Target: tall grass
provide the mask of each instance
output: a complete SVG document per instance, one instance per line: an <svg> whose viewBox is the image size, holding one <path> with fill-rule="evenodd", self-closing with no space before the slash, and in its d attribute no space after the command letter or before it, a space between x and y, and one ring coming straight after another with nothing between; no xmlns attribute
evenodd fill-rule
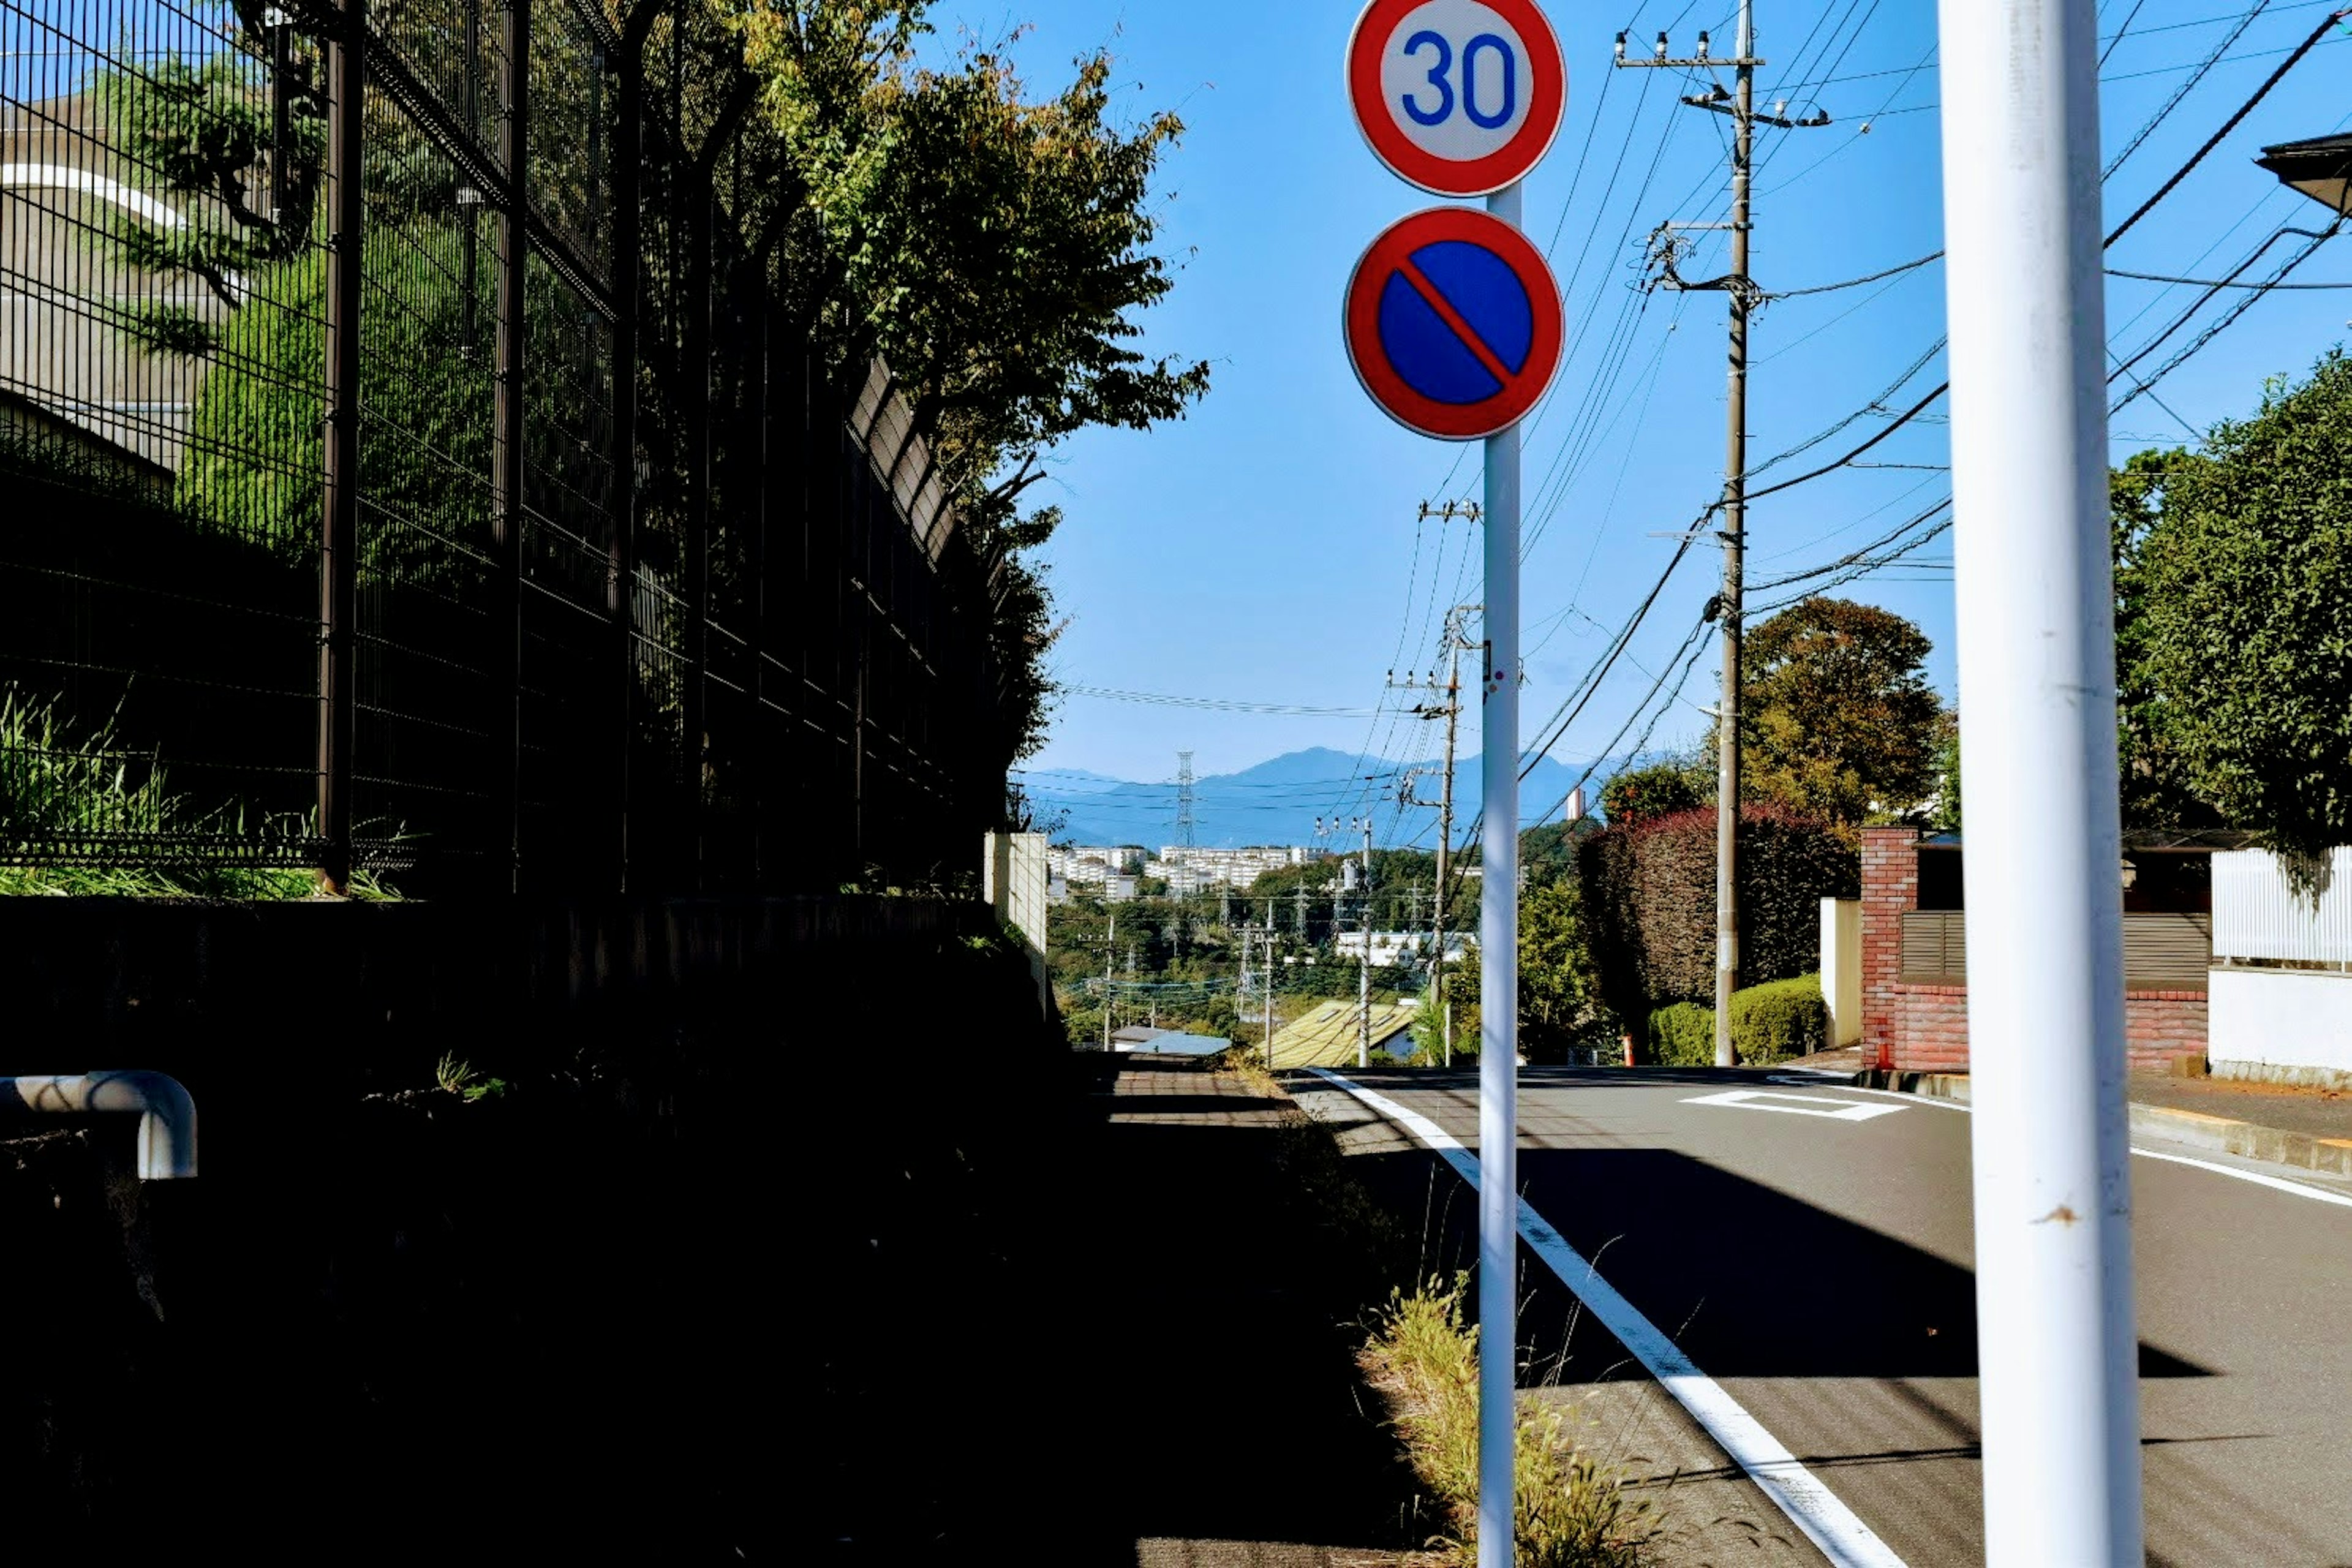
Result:
<svg viewBox="0 0 2352 1568"><path fill-rule="evenodd" d="M201 816L170 792L160 757L122 748L110 720L78 738L58 717L54 700L28 697L12 685L0 686L0 856L32 861L43 845L63 840L126 839L152 847L175 837L233 842L257 860L288 851L308 836L309 824L299 813L253 816L235 803ZM317 893L314 873L300 864L219 865L154 860L141 864L0 864L0 895L103 895L290 900ZM373 874L362 872L352 877L353 896L369 900L398 897Z"/></svg>
<svg viewBox="0 0 2352 1568"><path fill-rule="evenodd" d="M1360 1358L1367 1375L1385 1397L1414 1471L1443 1509L1448 1528L1440 1543L1462 1564L1475 1563L1478 1488L1478 1330L1465 1321L1464 1305L1471 1277L1465 1271L1447 1285L1433 1278L1410 1294L1398 1290L1378 1318ZM1516 1561L1527 1568L1644 1568L1659 1560L1664 1523L1650 1502L1629 1500L1615 1477L1579 1447L1559 1407L1522 1397L1517 1411L1515 1501Z"/></svg>

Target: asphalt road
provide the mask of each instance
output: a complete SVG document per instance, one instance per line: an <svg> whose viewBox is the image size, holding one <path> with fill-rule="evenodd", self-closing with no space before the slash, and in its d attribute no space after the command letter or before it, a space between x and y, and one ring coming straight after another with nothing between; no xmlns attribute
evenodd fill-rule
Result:
<svg viewBox="0 0 2352 1568"><path fill-rule="evenodd" d="M1982 1561L1967 1111L1939 1102L1733 1074L1532 1068L1522 1074L1520 1173L1525 1198L1597 1271L1912 1568ZM2148 1563L2155 1564L2352 1566L2352 1210L2197 1166L2141 1156L2133 1166ZM1721 1554L1725 1513L1772 1561L1822 1560L1523 1246L1529 1296L1522 1333L1631 1475L1650 1480L1696 1534L1693 1559ZM1346 1076L1475 1147L1475 1085L1470 1075L1377 1070ZM1319 1116L1360 1123L1349 1138L1391 1166L1381 1190L1403 1195L1399 1163L1433 1161L1360 1105L1307 1081L1301 1099ZM2344 1194L2352 1185L2136 1139L2136 1149L2182 1154ZM1470 1206L1450 1194L1423 1211L1460 1234ZM1862 1103L1895 1109L1855 1120L1820 1113ZM1769 1090L1776 1099L1706 1102L1727 1089Z"/></svg>

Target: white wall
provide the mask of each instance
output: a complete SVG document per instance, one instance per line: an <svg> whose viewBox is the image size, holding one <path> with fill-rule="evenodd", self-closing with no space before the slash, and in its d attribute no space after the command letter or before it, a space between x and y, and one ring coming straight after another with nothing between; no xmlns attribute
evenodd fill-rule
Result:
<svg viewBox="0 0 2352 1568"><path fill-rule="evenodd" d="M1859 900L1821 900L1821 987L1829 1017L1828 1046L1833 1049L1858 1043L1863 1033L1862 984L1862 907Z"/></svg>
<svg viewBox="0 0 2352 1568"><path fill-rule="evenodd" d="M2215 1077L2352 1087L2352 973L2328 971L2216 967L2211 973L2209 1003L2209 1065Z"/></svg>

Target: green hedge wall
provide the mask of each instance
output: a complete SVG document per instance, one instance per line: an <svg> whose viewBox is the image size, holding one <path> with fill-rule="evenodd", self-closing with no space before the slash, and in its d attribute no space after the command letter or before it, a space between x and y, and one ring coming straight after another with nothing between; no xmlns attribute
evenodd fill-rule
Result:
<svg viewBox="0 0 2352 1568"><path fill-rule="evenodd" d="M1733 994L1731 1037L1739 1061L1749 1066L1769 1065L1824 1048L1827 1037L1827 1016L1817 973L1741 989ZM1702 1067L1714 1065L1714 1009L1696 1003L1675 1003L1649 1014L1646 1059L1658 1066Z"/></svg>
<svg viewBox="0 0 2352 1568"><path fill-rule="evenodd" d="M1631 1020L1676 1002L1712 1002L1714 984L1716 812L1701 807L1605 830L1584 840L1578 850L1587 929L1603 996L1619 1016ZM1859 897L1860 856L1828 826L1770 805L1749 805L1740 813L1741 980L1754 985L1812 973L1819 964L1819 900Z"/></svg>

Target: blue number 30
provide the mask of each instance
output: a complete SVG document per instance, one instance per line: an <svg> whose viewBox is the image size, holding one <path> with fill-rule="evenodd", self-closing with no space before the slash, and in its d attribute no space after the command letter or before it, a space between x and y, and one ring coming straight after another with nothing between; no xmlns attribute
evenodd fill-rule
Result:
<svg viewBox="0 0 2352 1568"><path fill-rule="evenodd" d="M1517 111L1517 54L1507 40L1493 34L1481 34L1471 38L1463 50L1460 107L1475 125L1490 132L1507 126ZM1405 112L1418 124L1433 128L1451 119L1457 103L1456 91L1447 78L1454 61L1452 47L1444 36L1426 28L1409 38L1402 50L1408 57L1419 54L1426 45L1437 50L1437 59L1426 77L1439 98L1435 109L1423 109L1417 92L1406 95L1401 100ZM1491 114L1481 111L1476 62L1483 52L1492 52L1500 58L1502 84L1500 107Z"/></svg>

